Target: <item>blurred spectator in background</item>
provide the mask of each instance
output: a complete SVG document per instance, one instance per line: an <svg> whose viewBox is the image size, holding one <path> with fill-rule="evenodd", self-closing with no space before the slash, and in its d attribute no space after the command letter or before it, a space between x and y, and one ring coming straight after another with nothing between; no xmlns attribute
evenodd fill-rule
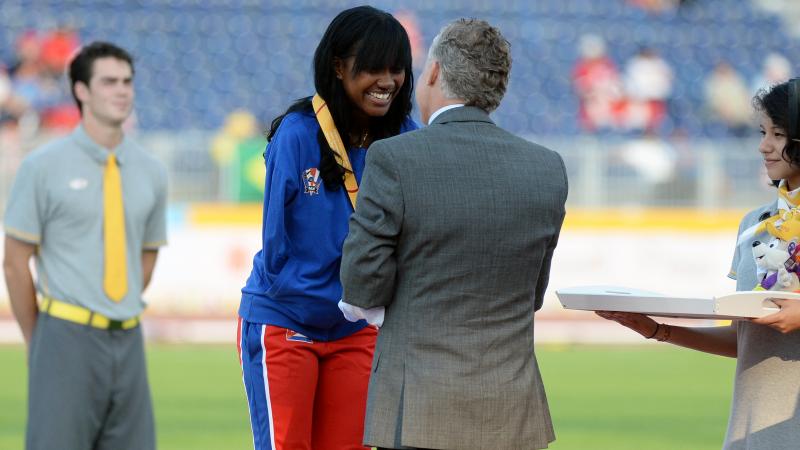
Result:
<svg viewBox="0 0 800 450"><path fill-rule="evenodd" d="M697 187L699 179L700 170L700 166L703 156L702 152L698 150L694 140L691 139L687 131L679 126L671 130L667 139L673 155L675 165L673 178L670 180L668 189L669 194L664 197L669 198L670 195L690 199L694 199L698 205L702 205L702 200L698 195Z"/></svg>
<svg viewBox="0 0 800 450"><path fill-rule="evenodd" d="M41 59L45 77L51 81L55 88L50 92L52 96L47 106L40 111L42 129L60 133L72 130L80 121L80 115L78 109L74 106L65 81L65 69L70 58L77 50L80 44L76 32L69 27L62 27L45 34L42 39L41 52Z"/></svg>
<svg viewBox="0 0 800 450"><path fill-rule="evenodd" d="M412 59L412 67L416 69L423 69L426 57L423 39L418 22L416 14L412 11L408 10L401 10L393 14L403 27L408 35L411 47Z"/></svg>
<svg viewBox="0 0 800 450"><path fill-rule="evenodd" d="M36 31L32 30L28 30L21 34L17 39L15 45L15 61L8 72L15 76L19 72L25 73L33 70L32 66L39 64L41 45L39 37ZM38 72L38 66L35 70Z"/></svg>
<svg viewBox="0 0 800 450"><path fill-rule="evenodd" d="M265 177L264 164L262 154L266 144L266 139L259 135L259 125L254 115L248 111L239 109L232 112L226 117L223 127L214 137L210 149L213 158L220 169L221 178L220 183L222 198L228 200L242 202L259 202L263 199Z"/></svg>
<svg viewBox="0 0 800 450"><path fill-rule="evenodd" d="M735 136L740 137L746 136L750 129L752 116L750 102L751 97L750 92L742 76L726 61L720 61L705 81L704 89L705 103L711 120L721 123L726 126L729 132Z"/></svg>
<svg viewBox="0 0 800 450"><path fill-rule="evenodd" d="M13 91L10 78L4 66L0 65L0 153L0 180L11 180L22 159L23 154L20 143L20 135L17 125L28 109L26 103ZM4 186L0 183L0 193Z"/></svg>
<svg viewBox="0 0 800 450"><path fill-rule="evenodd" d="M628 169L624 172L632 172L638 181L637 185L645 192L644 197L651 203L657 203L661 192L665 187L670 185L675 178L677 165L677 155L675 150L669 142L661 139L653 131L646 131L642 136L624 141L615 156L620 169Z"/></svg>
<svg viewBox="0 0 800 450"><path fill-rule="evenodd" d="M638 129L655 130L663 122L667 108L667 101L672 92L674 75L670 66L653 48L643 47L626 63L624 81L625 93L628 98L626 121L627 128Z"/></svg>
<svg viewBox="0 0 800 450"><path fill-rule="evenodd" d="M781 54L776 52L770 52L764 59L761 71L752 82L751 89L752 95L762 89L766 89L777 84L784 82L791 78L792 70L791 64L788 59Z"/></svg>
<svg viewBox="0 0 800 450"><path fill-rule="evenodd" d="M658 13L677 10L676 9L684 2L680 0L628 0L629 4L644 10Z"/></svg>
<svg viewBox="0 0 800 450"><path fill-rule="evenodd" d="M53 30L42 37L40 58L46 72L54 76L61 76L63 73L71 57L77 50L80 45L78 37L74 30L68 27L61 27Z"/></svg>
<svg viewBox="0 0 800 450"><path fill-rule="evenodd" d="M6 125L15 123L27 110L27 105L23 99L18 96L16 92L12 90L12 84L9 75L4 66L0 65L0 128L4 128Z"/></svg>
<svg viewBox="0 0 800 450"><path fill-rule="evenodd" d="M624 105L620 76L617 68L613 61L606 55L606 48L604 40L596 35L588 34L581 37L579 43L579 51L580 57L575 66L572 73L573 88L579 100L579 116L580 124L585 130L592 131L615 128L623 111Z"/></svg>
<svg viewBox="0 0 800 450"><path fill-rule="evenodd" d="M39 99L42 95L39 81L40 67L39 61L40 49L40 41L35 31L27 31L17 39L15 47L15 55L16 59L9 71L12 91L25 106L25 109L31 111L31 124L25 131L29 134L36 131L38 127L38 116L34 108L39 104Z"/></svg>
<svg viewBox="0 0 800 450"><path fill-rule="evenodd" d="M65 77L66 62L79 45L77 35L70 29L57 29L49 33L41 34L34 31L27 31L21 35L16 44L16 54L17 60L11 71L12 87L14 91L37 116L38 121L34 121L38 130L47 134L63 134L74 128L80 120L80 115L72 100Z"/></svg>

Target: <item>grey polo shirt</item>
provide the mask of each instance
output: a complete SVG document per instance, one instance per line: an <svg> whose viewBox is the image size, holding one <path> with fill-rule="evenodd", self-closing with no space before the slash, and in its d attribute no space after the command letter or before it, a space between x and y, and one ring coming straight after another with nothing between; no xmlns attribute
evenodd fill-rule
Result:
<svg viewBox="0 0 800 450"><path fill-rule="evenodd" d="M4 225L6 234L19 240L38 245L36 256L37 289L42 295L87 308L117 321L139 315L143 311L141 254L144 249L156 249L166 243L167 172L163 165L126 137L114 151L118 161L122 181L127 247L128 292L119 303L109 299L103 289L104 248L103 241L103 177L108 151L90 139L81 125L74 132L39 148L26 157L16 175L5 214Z"/></svg>

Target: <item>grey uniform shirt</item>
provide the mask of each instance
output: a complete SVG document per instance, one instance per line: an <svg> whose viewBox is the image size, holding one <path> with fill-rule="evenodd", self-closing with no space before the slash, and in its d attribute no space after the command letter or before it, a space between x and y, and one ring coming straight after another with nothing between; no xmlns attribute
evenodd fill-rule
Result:
<svg viewBox="0 0 800 450"><path fill-rule="evenodd" d="M742 320L733 324L737 327L737 346L738 352L734 392L724 450L774 450L798 448L800 441L800 331L785 335L771 328ZM756 240L767 242L772 239L765 232L738 243L735 253L730 276L737 281L737 290L752 290L758 282L755 262L752 253L752 242ZM772 215L776 212L777 204L773 203L747 213L740 226L739 233L758 223L764 212Z"/></svg>
<svg viewBox="0 0 800 450"><path fill-rule="evenodd" d="M156 249L166 243L167 172L164 166L126 137L114 151L118 162L122 183L127 251L128 291L121 301L115 302L108 298L103 289L104 253L103 230L103 176L109 152L90 139L80 125L73 133L43 146L26 157L16 175L5 214L4 232L13 238L38 245L36 256L37 290L42 295L87 308L116 320L124 320L139 314L143 311L141 254L144 249Z"/></svg>

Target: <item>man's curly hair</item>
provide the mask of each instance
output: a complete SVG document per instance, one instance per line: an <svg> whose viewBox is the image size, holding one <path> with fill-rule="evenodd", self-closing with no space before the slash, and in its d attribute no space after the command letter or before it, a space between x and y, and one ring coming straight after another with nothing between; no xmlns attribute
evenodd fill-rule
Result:
<svg viewBox="0 0 800 450"><path fill-rule="evenodd" d="M502 35L499 30L482 20L472 19L459 19L443 28L434 40L429 53L429 60L439 61L443 93L450 98L459 98L465 100L467 105L481 108L488 112L495 110L499 105L506 91L512 62L510 51L510 44Z"/></svg>

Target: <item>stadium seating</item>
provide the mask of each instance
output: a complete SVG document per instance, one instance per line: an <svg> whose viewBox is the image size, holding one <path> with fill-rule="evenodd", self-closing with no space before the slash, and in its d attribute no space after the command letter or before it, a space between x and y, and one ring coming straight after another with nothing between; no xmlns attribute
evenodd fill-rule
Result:
<svg viewBox="0 0 800 450"><path fill-rule="evenodd" d="M238 108L250 109L264 124L283 111L292 100L312 93L311 60L316 43L330 19L348 3L310 0L113 0L37 0L35 11L23 0L3 0L0 5L0 60L12 64L15 40L23 31L67 24L78 30L81 40L108 39L132 50L137 60L137 118L143 130L217 129L228 112ZM514 65L507 98L494 117L511 131L527 134L564 136L578 133L577 100L572 92L570 72L578 56L576 41L584 33L594 33L606 39L610 55L620 68L643 44L655 48L672 66L677 79L664 134L679 126L692 136L717 136L725 133L719 126L706 121L702 111L704 79L718 60L729 60L748 81L756 77L764 54L776 50L791 56L800 50L797 40L782 33L780 19L754 8L749 2L692 1L678 11L656 14L634 8L622 0L515 0L488 2L481 0L401 0L372 2L376 6L389 11L415 11L426 46L441 26L457 16L481 16L501 28L513 44Z"/></svg>

